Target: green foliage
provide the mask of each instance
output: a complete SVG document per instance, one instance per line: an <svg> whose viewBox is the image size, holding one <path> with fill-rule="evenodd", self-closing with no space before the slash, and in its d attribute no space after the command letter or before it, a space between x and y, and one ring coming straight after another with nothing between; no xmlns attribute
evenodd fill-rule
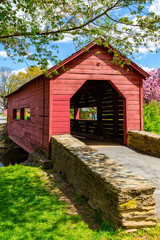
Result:
<svg viewBox="0 0 160 240"><path fill-rule="evenodd" d="M42 69L41 69L37 66L31 66L33 67L28 67L25 72L18 72L18 74L12 74L9 79L8 82L7 87L8 93L10 93L16 90L24 84L42 73L43 73Z"/></svg>
<svg viewBox="0 0 160 240"><path fill-rule="evenodd" d="M72 107L70 110L70 119L74 119L74 109Z"/></svg>
<svg viewBox="0 0 160 240"><path fill-rule="evenodd" d="M153 240L160 239L160 226L157 225L156 228L138 232L138 234L126 234L125 231L120 230L116 231L112 225L106 222L103 222L99 230L91 230L88 226L82 219L81 215L71 215L67 214L67 206L63 201L59 201L55 193L50 193L47 184L47 179L41 169L19 165L4 167L0 168L0 239L5 240L83 240L125 240L148 239ZM102 215L99 212L97 219ZM53 190L56 186L53 183Z"/></svg>
<svg viewBox="0 0 160 240"><path fill-rule="evenodd" d="M157 103L156 101L151 101L151 103L147 105L148 104L144 104L144 110L143 108L144 118L144 130L149 132L153 132L159 134L160 134L160 102Z"/></svg>
<svg viewBox="0 0 160 240"><path fill-rule="evenodd" d="M11 141L9 138L7 133L3 133L2 135L3 137L3 141L7 143L10 143Z"/></svg>
<svg viewBox="0 0 160 240"><path fill-rule="evenodd" d="M93 40L99 36L104 38L106 46L112 45L118 50L123 52L123 53L132 55L135 51L138 52L140 46L149 48L150 44L155 42L155 45L159 40L159 28L160 16L149 10L154 0L116 0L104 1L100 0L96 1L84 0L57 1L53 0L40 1L34 0L0 0L0 7L1 14L0 19L0 40L1 44L7 52L7 56L12 58L14 61L17 57L19 58L18 62L29 60L35 61L40 65L46 68L48 64L48 60L50 60L57 64L58 62L57 56L58 52L58 41L62 41L67 36L71 37L77 47L84 46L84 43ZM120 59L118 57L119 53L114 48L115 57L114 59L117 63ZM119 64L123 67L125 59Z"/></svg>
<svg viewBox="0 0 160 240"><path fill-rule="evenodd" d="M0 138L0 143L4 142L5 143L11 143L11 141L8 136L7 129L7 124L0 124L0 135L2 135L2 138Z"/></svg>
<svg viewBox="0 0 160 240"><path fill-rule="evenodd" d="M96 107L89 107L85 108L80 108L79 115L81 120L82 119L96 119L97 109Z"/></svg>
<svg viewBox="0 0 160 240"><path fill-rule="evenodd" d="M88 108L84 107L86 108L79 108L79 119L96 119L97 117L97 107L86 107ZM74 108L71 108L70 111L70 119L74 119Z"/></svg>

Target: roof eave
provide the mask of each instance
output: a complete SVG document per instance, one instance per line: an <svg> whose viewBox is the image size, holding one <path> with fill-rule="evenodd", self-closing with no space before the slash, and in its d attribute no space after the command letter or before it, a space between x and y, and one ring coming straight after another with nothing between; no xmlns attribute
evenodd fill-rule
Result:
<svg viewBox="0 0 160 240"><path fill-rule="evenodd" d="M54 66L49 69L48 69L47 73L44 73L39 75L23 85L15 91L11 93L4 97L6 97L6 98L22 89L23 88L27 85L30 84L40 77L44 75L45 77L48 74L52 73L53 71L57 70L69 62L77 57L97 44L96 40L94 40L86 46L82 48L78 51L67 58L61 62L61 63ZM138 65L131 61L130 65L139 73L143 76L142 77L146 79L146 78L150 77L150 74L149 74L141 68ZM114 47L113 47L110 45L109 45L105 48L111 49L114 53ZM128 58L124 57L122 53L118 52L120 53L120 57L124 59L129 60ZM105 41L103 38L102 38L101 39L103 45Z"/></svg>

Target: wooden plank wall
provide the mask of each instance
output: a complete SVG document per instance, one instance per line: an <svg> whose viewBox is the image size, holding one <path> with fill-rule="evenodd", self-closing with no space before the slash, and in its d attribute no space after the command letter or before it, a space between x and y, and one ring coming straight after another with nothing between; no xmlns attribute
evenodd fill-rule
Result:
<svg viewBox="0 0 160 240"><path fill-rule="evenodd" d="M70 99L73 95L83 84L87 80L105 80L110 82L114 88L118 90L125 99L125 127L125 139L128 130L140 130L143 125L141 121L142 110L140 106L141 106L142 93L141 94L140 88L142 81L142 76L137 72L130 67L131 66L122 68L112 63L112 55L107 53L105 48L98 46L94 46L89 52L85 52L75 59L70 61L65 67L70 69L70 71L63 72L62 68L59 72L60 74L55 76L50 82L50 112L51 116L50 121L50 136L53 134L59 134L70 133ZM129 72L125 70L129 68ZM126 144L126 138L125 141Z"/></svg>
<svg viewBox="0 0 160 240"><path fill-rule="evenodd" d="M44 81L42 79L32 84L28 85L20 91L8 97L8 131L9 137L27 151L32 152L34 147L39 147L48 150L49 142L49 82L46 78ZM28 108L29 106L31 113L31 120L13 120L13 109Z"/></svg>

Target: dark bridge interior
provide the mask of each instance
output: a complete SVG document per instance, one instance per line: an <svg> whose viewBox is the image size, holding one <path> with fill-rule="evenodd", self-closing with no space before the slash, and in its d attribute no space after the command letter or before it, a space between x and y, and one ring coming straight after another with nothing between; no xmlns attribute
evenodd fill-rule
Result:
<svg viewBox="0 0 160 240"><path fill-rule="evenodd" d="M74 110L74 119L70 119L71 129L71 134L79 136L83 136L89 138L96 139L100 139L108 141L112 141L116 142L123 143L124 126L123 107L123 99L121 96L113 87L108 81L98 80L97 81L93 80L87 80L82 86L72 97L70 100L70 108ZM96 114L96 119L79 119L78 113L78 109L82 108L91 108L91 107L96 109L97 113Z"/></svg>

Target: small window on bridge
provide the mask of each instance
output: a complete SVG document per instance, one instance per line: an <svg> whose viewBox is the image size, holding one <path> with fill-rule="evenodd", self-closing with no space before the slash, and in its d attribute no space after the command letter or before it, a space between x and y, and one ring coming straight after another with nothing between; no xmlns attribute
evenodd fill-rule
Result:
<svg viewBox="0 0 160 240"><path fill-rule="evenodd" d="M80 108L79 115L79 119L86 119L93 120L97 120L97 107L90 107L86 108Z"/></svg>
<svg viewBox="0 0 160 240"><path fill-rule="evenodd" d="M24 120L30 120L30 116L31 118L30 113L30 108L24 108Z"/></svg>
<svg viewBox="0 0 160 240"><path fill-rule="evenodd" d="M20 109L13 109L13 119L18 120L20 120Z"/></svg>

